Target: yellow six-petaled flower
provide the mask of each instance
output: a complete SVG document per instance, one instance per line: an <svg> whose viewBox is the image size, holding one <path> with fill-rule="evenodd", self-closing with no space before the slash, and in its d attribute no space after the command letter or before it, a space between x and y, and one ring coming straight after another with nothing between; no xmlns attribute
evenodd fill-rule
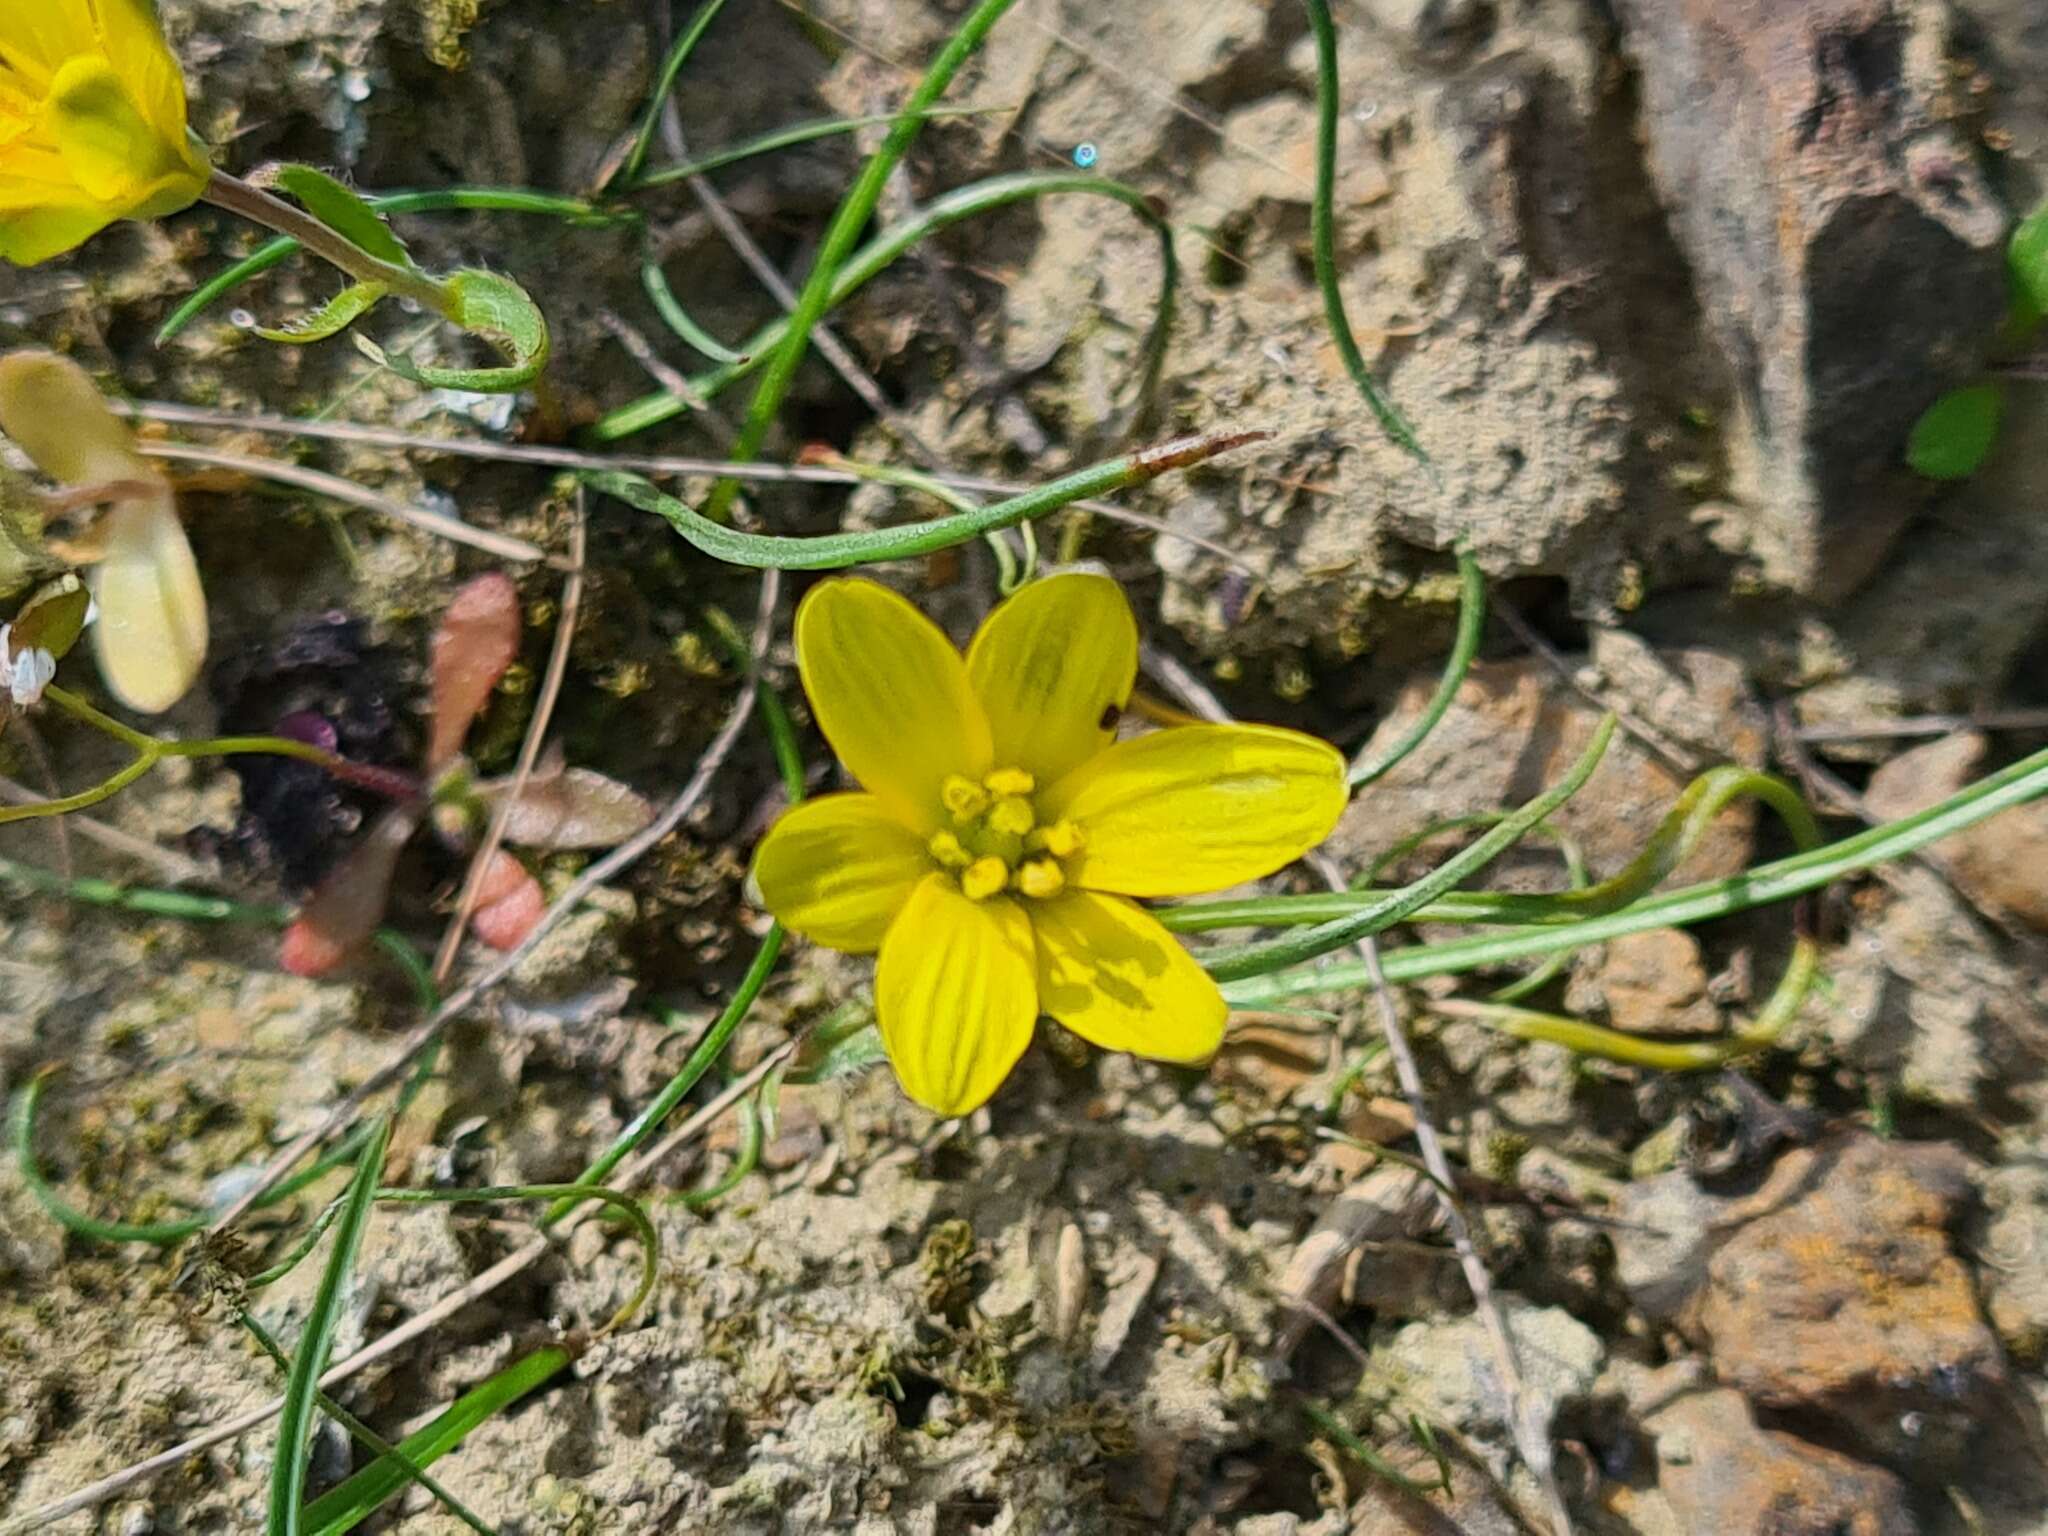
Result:
<svg viewBox="0 0 2048 1536"><path fill-rule="evenodd" d="M150 0L0 0L0 258L29 265L68 251L116 219L160 217L197 201L211 173L205 154L187 130L185 89L178 64L167 48Z"/></svg>
<svg viewBox="0 0 2048 1536"><path fill-rule="evenodd" d="M1137 627L1121 588L1105 577L1072 572L1036 581L994 609L963 659L938 628L901 597L871 582L835 578L811 590L796 614L799 671L820 728L864 792L831 794L791 808L768 833L757 854L756 880L768 909L789 928L833 949L879 954L875 987L881 1038L906 1093L938 1113L958 1116L984 1103L1023 1053L1041 1011L1100 1047L1173 1062L1203 1062L1220 1046L1228 1009L1215 983L1137 900L1208 893L1273 873L1322 841L1347 801L1344 760L1329 744L1291 730L1251 725L1189 725L1115 742L1115 725L1136 680Z"/></svg>

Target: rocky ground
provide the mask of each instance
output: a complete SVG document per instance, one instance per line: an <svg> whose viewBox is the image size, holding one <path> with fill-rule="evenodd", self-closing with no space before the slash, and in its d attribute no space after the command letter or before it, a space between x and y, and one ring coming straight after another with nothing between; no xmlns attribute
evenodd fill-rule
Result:
<svg viewBox="0 0 2048 1536"><path fill-rule="evenodd" d="M1940 490L1900 467L1904 433L1933 397L1980 371L2003 303L2003 234L2048 188L2048 16L2035 0L1359 0L1340 5L1339 266L1361 343L1435 457L1432 475L1378 436L1331 348L1309 259L1315 60L1294 0L1023 0L952 94L984 112L933 125L884 205L890 217L976 176L1070 164L1077 144L1166 209L1183 278L1157 410L1127 409L1162 270L1146 226L1100 198L1053 199L959 227L874 283L832 321L893 406L889 424L819 364L802 375L775 457L809 442L1030 481L1174 430L1264 426L1274 442L1126 502L1235 553L1074 516L1045 531L1127 580L1149 638L1245 714L1384 745L1422 708L1452 631L1451 545L1469 544L1512 612L1426 748L1355 804L1331 850L1357 868L1433 819L1512 805L1558 777L1612 703L1632 733L1560 820L1598 874L1625 863L1697 767L1732 760L1802 774L1838 832L1919 809L2048 739L2044 729L1805 739L1912 715L2041 707L2048 393L2014 389L1999 450L1974 480ZM1038 1048L987 1112L938 1126L880 1074L788 1091L761 1169L708 1214L660 1202L661 1279L647 1311L436 1469L501 1532L1514 1532L1543 1528L1543 1489L1514 1453L1494 1346L1415 1176L1306 1129L1376 1025L1352 995L1322 1016L1246 1018L1206 1075ZM1417 1049L1523 1369L1521 1400L1581 1529L1604 1533L2048 1533L2048 808L2030 806L1832 894L1824 974L1787 1047L1738 1074L1685 1079L1578 1061L1458 1022L1417 1020ZM149 1220L231 1197L272 1146L314 1123L416 1016L381 971L315 984L279 972L272 935L29 899L0 900L0 1087L57 1062L37 1145L62 1191L97 1215ZM663 47L657 5L515 0L162 0L203 133L235 168L301 157L379 189L473 183L585 190L632 125ZM452 1185L569 1179L644 1105L727 994L764 920L741 889L750 845L778 803L770 752L750 735L700 812L466 1021L396 1143L392 1181ZM185 1255L66 1238L8 1164L0 1185L0 1510L27 1512L267 1400L275 1373L187 1282ZM217 671L162 724L198 736L274 705L282 638L335 609L363 620L329 660L393 759L415 749L425 630L475 553L216 475L183 496L212 601ZM58 345L135 397L472 433L508 430L487 403L422 394L337 343L272 349L219 312L161 350L149 338L173 303L253 239L201 210L105 235L74 260L0 276L0 343ZM664 797L687 777L733 694L707 612L751 613L754 580L696 557L650 518L604 503L558 732L572 756ZM686 143L705 151L795 119L887 111L958 17L928 0L731 0L676 93ZM508 429L558 442L652 385L617 323L683 363L640 288L636 236L507 214L407 220L428 264L488 261L540 296L557 331L549 386ZM536 1343L595 1327L632 1289L637 1248L596 1225L342 1390L354 1413L396 1436ZM167 768L104 810L126 846L6 828L0 857L277 901L303 870L249 832L231 774ZM1768 992L1791 940L1783 910L1582 952L1545 995L1556 1006L1648 1035L1724 1029ZM378 1215L338 1350L414 1318L527 1239L523 1218L434 1208ZM299 450L323 468L542 543L563 537L567 493L532 469L325 443ZM259 1529L272 1441L262 1430L192 1457L55 1528L132 1534ZM724 199L782 269L800 272L857 159L838 139L720 173ZM775 312L703 206L679 188L650 203L654 247L700 322L731 339ZM739 1039L741 1068L860 988L865 966L798 947ZM477 741L485 762L508 760L553 620L556 573L524 573L529 655ZM893 575L963 634L994 592L975 546ZM759 495L763 523L795 531L898 517L893 497L808 487ZM1336 1105L1350 1136L1405 1147L1415 1126L1382 1059ZM1731 811L1678 875L1704 879L1785 850L1775 826ZM266 318L330 290L327 273L294 263L238 298ZM57 777L82 784L114 759L58 720L39 731ZM664 1192L714 1179L734 1155L730 1125L657 1170ZM452 871L411 869L398 916L431 942ZM290 1343L312 1297L311 1267L262 1295L257 1314ZM717 422L670 426L623 447L715 455ZM416 1493L371 1528L460 1529ZM1306 1408L1338 1413L1385 1464L1370 1472ZM316 864L348 835L347 806L294 853ZM36 783L44 766L11 731L0 771ZM315 1478L347 1470L346 1440L321 1430ZM1533 851L1506 879L1554 883L1554 860ZM267 1249L314 1206L252 1223ZM394 347L419 329L395 310L370 323Z"/></svg>

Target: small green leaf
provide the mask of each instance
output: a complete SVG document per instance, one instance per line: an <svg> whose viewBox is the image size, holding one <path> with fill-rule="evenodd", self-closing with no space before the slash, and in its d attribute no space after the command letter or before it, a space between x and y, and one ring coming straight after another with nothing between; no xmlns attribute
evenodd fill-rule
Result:
<svg viewBox="0 0 2048 1536"><path fill-rule="evenodd" d="M307 164L286 164L275 168L266 178L294 197L322 222L368 254L402 267L414 267L405 247L383 219L361 196L338 180Z"/></svg>
<svg viewBox="0 0 2048 1536"><path fill-rule="evenodd" d="M74 646L84 630L92 610L92 597L77 576L67 574L37 590L17 613L12 622L12 646L17 651L44 650L54 659L62 659Z"/></svg>
<svg viewBox="0 0 2048 1536"><path fill-rule="evenodd" d="M1980 466L1995 440L2003 414L2004 394L2002 387L1992 382L1951 391L1940 398L1922 414L1910 433L1906 456L1910 468L1931 479L1948 481L1966 478Z"/></svg>
<svg viewBox="0 0 2048 1536"><path fill-rule="evenodd" d="M254 333L270 341L286 344L304 344L327 339L344 330L385 296L388 290L381 283L351 283L316 310L273 328L257 327Z"/></svg>
<svg viewBox="0 0 2048 1536"><path fill-rule="evenodd" d="M508 358L506 367L468 369L421 366L387 353L359 336L355 344L369 356L411 381L433 387L489 392L510 392L531 383L546 365L550 343L546 320L535 303L515 282L496 274L472 269L455 272L442 282L448 301L444 316L462 329L487 340Z"/></svg>
<svg viewBox="0 0 2048 1536"><path fill-rule="evenodd" d="M2008 261L2013 290L2013 305L2020 323L2030 331L2048 313L2048 205L2044 205L2021 222L2011 236L2008 247Z"/></svg>

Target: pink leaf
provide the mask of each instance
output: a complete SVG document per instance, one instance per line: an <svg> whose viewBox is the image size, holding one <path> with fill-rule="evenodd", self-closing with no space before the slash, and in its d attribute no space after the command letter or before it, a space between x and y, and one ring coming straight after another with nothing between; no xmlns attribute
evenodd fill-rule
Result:
<svg viewBox="0 0 2048 1536"><path fill-rule="evenodd" d="M521 617L516 586L500 572L473 579L457 593L433 639L431 650L433 723L426 768L430 775L455 758L467 733L519 650Z"/></svg>
<svg viewBox="0 0 2048 1536"><path fill-rule="evenodd" d="M285 935L280 961L288 971L304 976L320 976L332 970L372 936L382 921L398 857L420 823L419 811L413 806L387 808L373 823L365 840L347 855L303 905Z"/></svg>
<svg viewBox="0 0 2048 1536"><path fill-rule="evenodd" d="M486 945L504 952L515 948L529 936L546 912L546 899L538 881L517 859L501 850L495 853L479 887L479 903L470 921L472 930Z"/></svg>

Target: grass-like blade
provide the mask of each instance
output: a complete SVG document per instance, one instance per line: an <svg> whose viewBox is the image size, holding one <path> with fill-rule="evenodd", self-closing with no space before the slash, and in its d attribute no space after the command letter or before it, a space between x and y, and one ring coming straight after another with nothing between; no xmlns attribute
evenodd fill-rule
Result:
<svg viewBox="0 0 2048 1536"><path fill-rule="evenodd" d="M884 230L847 260L832 282L828 307L835 307L914 247L946 227L1013 204L1045 196L1068 194L1105 197L1122 203L1152 227L1160 243L1162 266L1161 297L1145 344L1138 394L1140 401L1152 391L1163 363L1178 286L1178 267L1170 227L1145 193L1120 182L1073 172L1022 172L988 178L956 189L926 204L917 215ZM659 390L606 413L585 434L592 443L612 442L658 425L690 409L689 401ZM694 395L707 400L765 364L787 335L791 320L787 317L769 323L737 349L749 358L745 364L730 364L692 376L688 381Z"/></svg>
<svg viewBox="0 0 2048 1536"><path fill-rule="evenodd" d="M1261 433L1227 433L1207 437L1179 439L1078 470L1035 489L979 508L903 527L809 536L765 535L739 530L715 521L638 476L617 471L587 471L582 477L591 488L666 519L679 535L705 553L732 564L768 569L823 570L924 555L1054 512L1071 503L1135 485L1263 437Z"/></svg>
<svg viewBox="0 0 2048 1536"><path fill-rule="evenodd" d="M355 1173L334 1230L332 1250L296 1348L280 1414L267 1517L268 1536L301 1536L308 1443L317 1411L318 1383L328 1364L349 1283L375 1198L390 1135L390 1119L378 1117L358 1159Z"/></svg>
<svg viewBox="0 0 2048 1536"><path fill-rule="evenodd" d="M1452 652L1435 692L1411 729L1378 759L1367 764L1362 758L1352 769L1348 780L1354 792L1382 777L1419 747L1448 711L1477 654L1484 629L1486 613L1486 592L1484 576L1469 553L1461 549L1456 556L1460 580L1460 604L1458 625Z"/></svg>
<svg viewBox="0 0 2048 1536"><path fill-rule="evenodd" d="M887 180L922 130L926 112L948 88L957 72L1015 0L977 0L925 71L897 121L867 161L841 201L822 238L815 259L788 318L787 331L770 354L729 456L747 462L757 455L808 350L812 332L830 306L836 277L874 213ZM713 522L724 522L739 483L727 477L715 483L705 512Z"/></svg>
<svg viewBox="0 0 2048 1536"><path fill-rule="evenodd" d="M1200 963L1219 981L1244 978L1274 971L1335 950L1401 922L1481 869L1524 838L1581 789L1604 757L1617 725L1616 716L1604 716L1585 751L1561 781L1502 820L1500 824L1419 881L1380 898L1352 914L1279 939L1199 955Z"/></svg>
<svg viewBox="0 0 2048 1536"><path fill-rule="evenodd" d="M1384 432L1394 441L1424 463L1428 458L1411 425L1376 382L1358 347L1344 304L1335 264L1333 207L1336 145L1340 103L1335 36L1328 0L1306 0L1317 60L1316 184L1311 209L1311 244L1316 277L1323 294L1327 323L1344 365Z"/></svg>
<svg viewBox="0 0 2048 1536"><path fill-rule="evenodd" d="M396 1448L403 1460L388 1456L378 1458L305 1507L302 1526L308 1536L343 1536L407 1485L410 1467L424 1467L457 1448L470 1432L560 1374L575 1358L567 1348L549 1345L532 1352L459 1397L429 1424L402 1439Z"/></svg>

